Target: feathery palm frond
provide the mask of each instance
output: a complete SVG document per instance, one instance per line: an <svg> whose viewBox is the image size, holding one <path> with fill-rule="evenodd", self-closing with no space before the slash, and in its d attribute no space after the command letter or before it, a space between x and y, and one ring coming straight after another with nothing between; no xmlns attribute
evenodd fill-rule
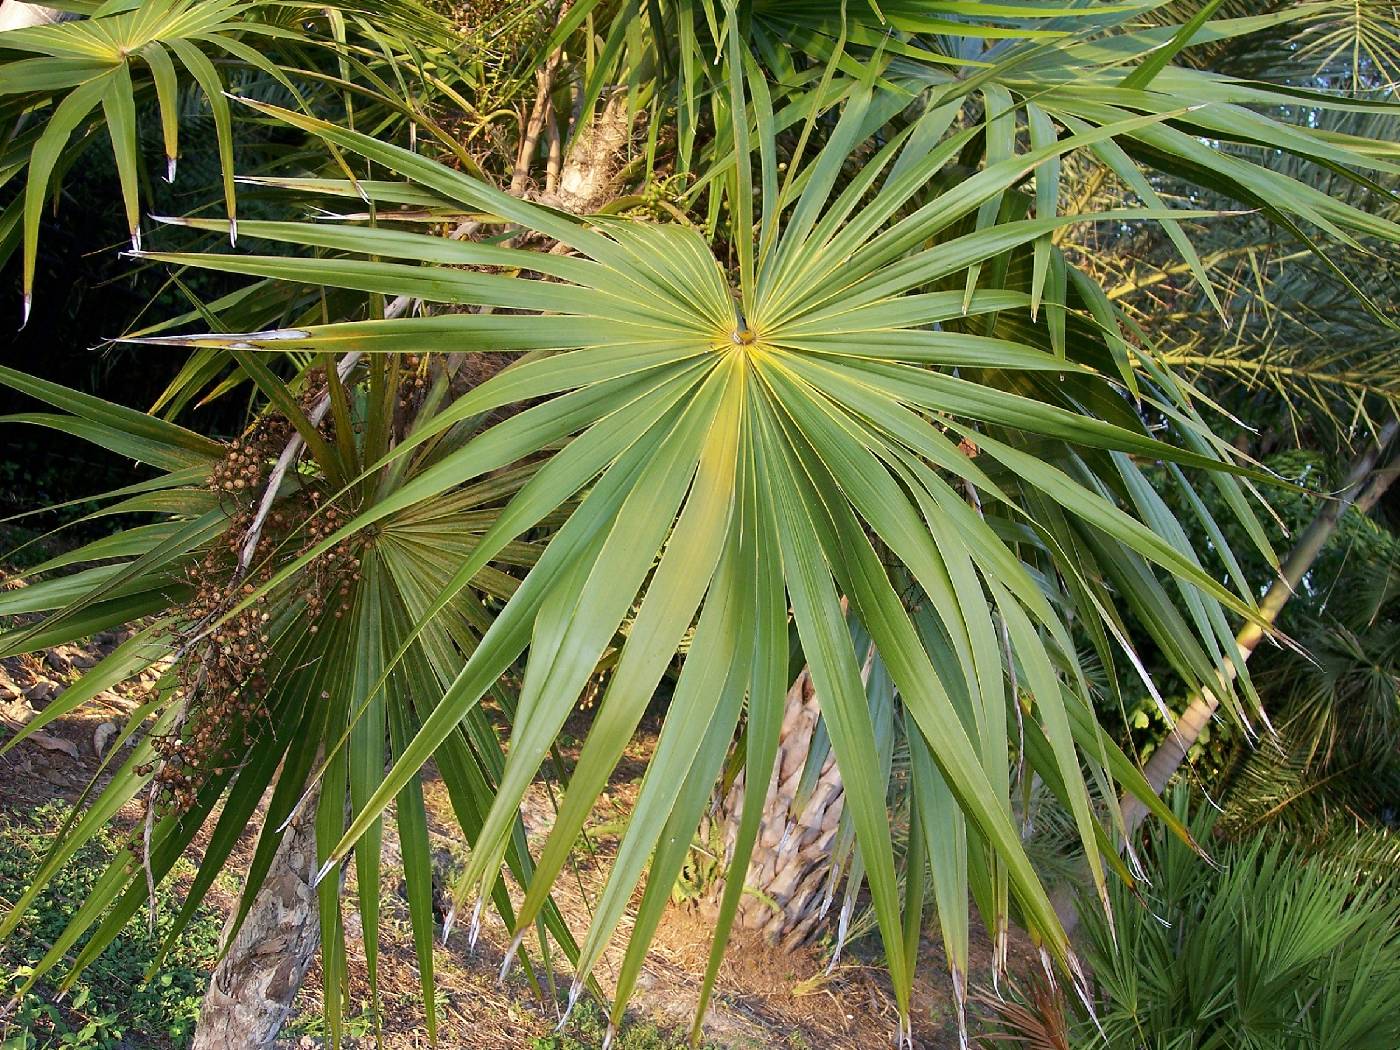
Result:
<svg viewBox="0 0 1400 1050"><path fill-rule="evenodd" d="M1400 410L1395 339L1391 327L1379 324L1355 293L1360 288L1374 306L1393 315L1400 272L1388 244L1363 240L1359 247L1335 246L1326 265L1264 214L1249 214L1195 227L1192 234L1216 294L1212 297L1191 286L1191 269L1168 238L1113 232L1074 244L1074 254L1107 286L1106 295L1142 329L1170 320L1174 334L1161 359L1183 371L1228 408L1255 397L1285 414L1300 442L1304 431L1323 436L1326 443L1348 445L1359 435L1372 434ZM1400 132L1400 117L1381 114L1301 112L1279 115L1341 140L1357 137L1380 142ZM1393 176L1380 177L1375 188L1357 185L1333 173L1316 181L1326 192L1390 218L1400 215L1393 193L1399 184ZM1225 206L1227 197L1201 193L1186 180L1173 179L1158 187L1164 197ZM1259 158L1261 163L1293 179L1308 179L1307 165L1288 153ZM1096 203L1122 190L1099 183L1090 193ZM1082 183L1090 174L1080 168L1075 179Z"/></svg>
<svg viewBox="0 0 1400 1050"><path fill-rule="evenodd" d="M1201 60L1192 64L1244 79L1287 79L1300 84L1319 83L1359 91L1394 87L1400 74L1400 12L1391 0L1317 0L1304 4L1260 4L1251 0L1226 0L1212 5L1206 0L1181 0L1165 5L1156 5L1142 17L1165 26L1184 20L1205 7L1213 6L1216 19L1242 18L1283 11L1288 16L1257 36L1207 43L1194 54Z"/></svg>

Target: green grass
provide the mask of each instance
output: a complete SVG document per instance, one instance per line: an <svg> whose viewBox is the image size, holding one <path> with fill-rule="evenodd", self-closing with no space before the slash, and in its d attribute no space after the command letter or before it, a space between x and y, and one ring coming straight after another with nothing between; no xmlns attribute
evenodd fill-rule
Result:
<svg viewBox="0 0 1400 1050"><path fill-rule="evenodd" d="M168 930L179 901L164 899L152 934L143 909L61 1002L56 1001L53 984L39 983L0 1023L0 1050L45 1050L70 1047L90 1050L172 1050L190 1044L207 979L217 956L222 919L215 910L201 906L151 982L143 982L144 974ZM0 951L0 969L5 981L5 1001L59 935L96 882L119 842L110 830L78 853ZM43 858L67 811L62 803L52 803L29 813L0 812L0 906L14 901Z"/></svg>
<svg viewBox="0 0 1400 1050"><path fill-rule="evenodd" d="M583 1000L578 1003L564 1032L534 1039L529 1050L595 1050L602 1045L607 1031L607 1018L602 1009L592 1000ZM612 1043L613 1050L690 1050L689 1034L687 1030L678 1028L664 1028L648 1021L623 1025ZM716 1044L705 1042L700 1050L723 1050Z"/></svg>

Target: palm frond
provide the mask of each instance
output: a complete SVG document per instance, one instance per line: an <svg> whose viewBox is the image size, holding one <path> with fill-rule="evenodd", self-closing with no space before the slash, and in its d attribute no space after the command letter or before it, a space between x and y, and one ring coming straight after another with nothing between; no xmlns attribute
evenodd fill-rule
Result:
<svg viewBox="0 0 1400 1050"><path fill-rule="evenodd" d="M1089 585L1062 552L1079 546L1154 620L1184 626L1150 566L1170 572L1195 625L1173 635L1184 673L1211 678L1229 636L1224 610L1248 616L1252 607L1206 575L1126 454L1134 451L1217 472L1233 470L1208 443L1184 448L1155 440L1114 391L1117 369L1093 328L1069 325L1059 354L1030 318L1028 291L964 291L964 272L1068 220L1049 218L984 228L956 223L1011 186L1028 165L1082 144L1080 135L995 164L881 232L879 223L912 196L947 156L913 157L907 174L888 177L861 210L832 186L874 95L856 94L792 200L754 199L758 238L737 227L735 288L700 236L686 227L601 219L584 226L390 145L289 112L275 113L469 208L556 241L572 255L445 241L409 231L318 224L244 223L243 235L342 252L318 259L238 255L168 256L170 262L539 315L469 312L261 333L158 338L182 345L418 352L441 345L533 355L466 396L393 453L398 458L456 420L530 397L550 398L460 447L440 483L471 477L561 440L566 446L507 509L444 592L451 596L514 535L578 491L588 493L494 621L437 709L348 829L327 864L346 857L493 680L529 648L518 716L498 795L458 892L477 896L493 883L518 801L630 607L642 601L516 924L523 937L682 636L696 626L656 753L580 958L580 980L599 957L650 859L643 913L668 896L683 855L660 847L697 822L747 695L750 713L786 692L788 602L820 696L898 995L907 1002L909 981L883 779L870 765L874 733L856 652L837 600L842 593L883 659L939 776L988 851L987 923L1005 929L1010 892L1047 950L1073 969L1070 952L1010 818L1005 692L993 620L1006 624L1035 731L1028 759L1071 807L1083 847L1096 859L1105 840L1088 803L1081 762L1136 787L1132 769L1092 727L1074 649L1050 603L1075 600L1042 581L1061 573ZM916 625L871 543L889 546L926 598L927 630ZM1195 436L1189 401L1152 381L1150 391ZM645 925L637 924L622 983L641 965ZM997 530L1021 520L1031 527L1013 548ZM486 265L546 275L508 278L469 269ZM1063 469L1025 450L1055 443ZM982 514L957 489L972 486L988 503ZM760 143L760 170L773 173L773 155ZM955 437L977 444L978 460L957 449ZM993 335L979 334L989 310L999 319ZM1067 407L1094 402L1108 418ZM327 544L368 524L361 516Z"/></svg>

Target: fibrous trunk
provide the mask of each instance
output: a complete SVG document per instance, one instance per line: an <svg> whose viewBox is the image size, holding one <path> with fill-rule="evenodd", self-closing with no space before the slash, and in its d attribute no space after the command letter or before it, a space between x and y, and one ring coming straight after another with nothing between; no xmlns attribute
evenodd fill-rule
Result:
<svg viewBox="0 0 1400 1050"><path fill-rule="evenodd" d="M315 880L318 869L315 832L316 794L304 801L285 833L263 885L213 975L204 998L192 1050L259 1050L273 1045L318 947L320 931Z"/></svg>
<svg viewBox="0 0 1400 1050"><path fill-rule="evenodd" d="M616 196L614 182L623 164L632 126L625 95L619 92L613 95L577 133L573 143L564 157L552 193L547 193L543 199L576 214L595 213Z"/></svg>
<svg viewBox="0 0 1400 1050"><path fill-rule="evenodd" d="M762 817L734 926L759 933L771 941L792 948L812 937L830 904L839 874L834 868L834 848L844 801L844 790L833 755L829 750L814 778L805 776L821 712L809 673L804 669L787 694L777 756L771 778L765 789ZM747 787L742 770L711 817L722 841L726 862L732 855ZM712 887L709 902L718 902L723 884Z"/></svg>

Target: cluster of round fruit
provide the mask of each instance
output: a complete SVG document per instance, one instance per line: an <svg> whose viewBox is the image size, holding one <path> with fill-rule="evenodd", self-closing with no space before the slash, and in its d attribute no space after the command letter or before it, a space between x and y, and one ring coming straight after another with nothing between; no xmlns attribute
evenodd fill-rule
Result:
<svg viewBox="0 0 1400 1050"><path fill-rule="evenodd" d="M632 215L649 218L657 222L670 223L685 219L684 193L687 188L688 176L677 174L649 180L639 195L640 199L628 212Z"/></svg>
<svg viewBox="0 0 1400 1050"><path fill-rule="evenodd" d="M216 491L235 496L250 497L259 492L269 473L274 459L286 445L291 433L291 424L279 417L265 417L229 445L227 455L210 471L209 486Z"/></svg>
<svg viewBox="0 0 1400 1050"><path fill-rule="evenodd" d="M178 726L151 741L158 759L138 772L155 775L157 803L188 811L207 780L237 767L257 724L268 719L269 684L279 676L278 641L292 631L318 632L327 618L340 619L350 610L354 584L360 577L359 538L351 536L318 553L315 549L347 522L348 512L327 501L315 485L304 485L279 499L267 515L248 563L240 570L239 557L255 518L255 508L270 471L270 460L284 447L288 431L263 422L230 446L228 457L216 468L217 487L238 500L223 542L212 546L185 574L193 592L184 609L183 649L175 698L184 702ZM291 561L314 554L308 564L275 587L274 576Z"/></svg>
<svg viewBox="0 0 1400 1050"><path fill-rule="evenodd" d="M348 535L316 556L308 566L298 596L305 606L305 618L309 623L308 632L317 634L328 610L337 621L350 611L354 584L361 580L361 561L358 555L362 542L356 535ZM349 515L332 503L320 508L322 498L319 491L309 489L308 496L311 507L320 511L310 515L299 531L302 541L297 556L305 556L344 525Z"/></svg>
<svg viewBox="0 0 1400 1050"><path fill-rule="evenodd" d="M399 429L403 430L421 405L428 391L427 365L424 358L414 354L408 354L403 356L402 363L403 371L399 379L396 420Z"/></svg>
<svg viewBox="0 0 1400 1050"><path fill-rule="evenodd" d="M158 801L184 811L192 807L199 789L210 776L220 775L237 762L237 751L252 724L268 715L264 700L269 682L264 668L272 652L270 594L257 592L270 580L274 565L266 557L245 578L235 579L230 552L216 545L186 575L195 592L185 608L186 622L182 640L187 652L176 668L179 684L172 697L184 703L180 721L172 731L151 740L158 760L138 773L146 774L154 768ZM252 515L246 511L236 516L229 533L240 537ZM259 551L278 540L266 534L259 544ZM252 598L248 606L229 615L244 599Z"/></svg>

